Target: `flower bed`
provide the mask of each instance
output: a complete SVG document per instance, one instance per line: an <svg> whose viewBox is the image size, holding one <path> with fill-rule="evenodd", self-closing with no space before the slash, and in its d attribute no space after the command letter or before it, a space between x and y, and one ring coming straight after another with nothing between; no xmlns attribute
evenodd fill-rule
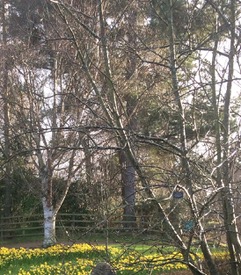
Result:
<svg viewBox="0 0 241 275"><path fill-rule="evenodd" d="M18 248L20 249L0 247L0 270L5 274L28 275L53 275L58 274L85 275L89 274L94 265L98 262L108 260L117 271L117 274L131 274L137 272L140 274L150 274L149 271L153 274L160 274L160 272L164 272L182 270L186 269L186 265L182 261L182 257L180 253L173 253L161 254L157 252L141 253L137 251L124 249L111 246L107 250L105 246L94 246L86 244L75 244L71 246L61 245L56 245L45 249L39 248L34 249ZM225 257L226 253L224 252L220 252L216 254L220 258Z"/></svg>

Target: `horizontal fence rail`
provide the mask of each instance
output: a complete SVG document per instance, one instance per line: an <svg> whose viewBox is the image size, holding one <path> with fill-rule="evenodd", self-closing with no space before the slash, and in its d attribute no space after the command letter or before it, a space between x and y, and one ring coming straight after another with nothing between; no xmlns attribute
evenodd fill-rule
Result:
<svg viewBox="0 0 241 275"><path fill-rule="evenodd" d="M72 234L78 232L92 232L96 233L106 231L106 230L118 232L129 230L148 231L150 230L157 233L160 232L160 220L158 223L153 215L143 216L136 216L136 220L134 221L127 217L126 216L124 222L122 216L107 216L95 215L72 213L58 213L56 221L56 230L57 234ZM44 219L42 215L32 215L30 216L26 216L0 217L0 238L3 242L3 240L28 237L43 236Z"/></svg>
<svg viewBox="0 0 241 275"><path fill-rule="evenodd" d="M0 236L1 240L29 236L27 237L34 236L42 236L43 234L43 218L39 215L36 215L28 217L23 216L5 217L0 217Z"/></svg>

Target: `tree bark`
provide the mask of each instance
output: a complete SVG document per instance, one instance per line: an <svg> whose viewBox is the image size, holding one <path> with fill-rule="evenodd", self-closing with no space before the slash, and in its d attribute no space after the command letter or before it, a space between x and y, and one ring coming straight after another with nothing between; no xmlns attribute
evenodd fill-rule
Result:
<svg viewBox="0 0 241 275"><path fill-rule="evenodd" d="M192 183L190 166L187 155L188 150L187 149L186 126L185 113L180 95L178 81L177 70L177 66L176 64L177 60L175 42L175 36L174 23L173 12L174 2L171 0L169 0L169 39L170 61L170 66L173 92L179 112L179 118L180 132L179 130L180 137L180 141L182 152L181 161L182 165L182 169L185 176L185 182L187 187L187 191L189 195L189 204L193 219L194 219L197 229L200 233L199 234L201 245L202 252L206 261L210 274L219 274L208 245L202 225L200 220L198 217L198 209L195 198L193 190L193 185ZM183 251L184 260L188 259L187 251ZM189 267L193 274L196 274L197 271L190 267Z"/></svg>
<svg viewBox="0 0 241 275"><path fill-rule="evenodd" d="M4 150L5 165L4 184L5 189L4 210L4 215L8 217L11 215L12 209L12 190L11 192L12 186L11 172L10 153L10 129L9 106L9 94L8 79L9 75L8 70L9 70L8 65L7 44L7 24L6 11L7 13L6 6L6 1L3 1L1 10L2 28L2 38L3 48L5 53L3 57L3 69L2 73L3 81L3 89L2 93L3 101L3 109L4 123L3 127L4 131Z"/></svg>
<svg viewBox="0 0 241 275"><path fill-rule="evenodd" d="M46 197L43 197L42 200L43 209L44 217L44 234L43 247L48 247L53 245L56 244L56 227L55 229L56 221L56 213L55 213L52 205L51 205Z"/></svg>
<svg viewBox="0 0 241 275"><path fill-rule="evenodd" d="M119 159L121 167L122 189L122 196L124 208L123 217L123 225L124 229L132 229L132 228L136 227L135 206L135 197L136 193L135 186L135 170L132 164L126 155L124 151L120 151L119 154Z"/></svg>
<svg viewBox="0 0 241 275"><path fill-rule="evenodd" d="M222 199L223 197L224 222L227 236L227 240L231 242L230 248L234 257L231 264L232 266L233 274L241 274L241 244L239 236L239 231L237 227L235 211L232 188L232 173L231 169L232 165L232 159L230 159L230 146L231 148L230 139L230 107L231 101L232 87L234 72L235 43L236 19L236 0L230 0L230 46L228 66L228 79L226 92L224 101L223 136L223 176L223 182L224 186Z"/></svg>

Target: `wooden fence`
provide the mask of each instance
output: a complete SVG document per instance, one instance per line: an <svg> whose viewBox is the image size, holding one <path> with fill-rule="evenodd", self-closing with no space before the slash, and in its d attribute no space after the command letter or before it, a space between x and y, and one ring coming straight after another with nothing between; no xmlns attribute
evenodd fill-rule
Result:
<svg viewBox="0 0 241 275"><path fill-rule="evenodd" d="M156 228L155 224L154 219L151 215L144 217L136 217L136 222L130 221L123 224L122 217L120 216L101 217L100 215L96 215L80 214L73 213L69 214L65 213L58 213L56 221L56 228L57 234L66 233L83 232L87 233L89 232L93 233L107 231L105 230L111 231L120 232L130 227L133 230L144 231L151 230L152 232L156 231L160 231L160 228ZM14 239L18 238L43 236L43 215L32 215L30 216L0 217L0 240Z"/></svg>

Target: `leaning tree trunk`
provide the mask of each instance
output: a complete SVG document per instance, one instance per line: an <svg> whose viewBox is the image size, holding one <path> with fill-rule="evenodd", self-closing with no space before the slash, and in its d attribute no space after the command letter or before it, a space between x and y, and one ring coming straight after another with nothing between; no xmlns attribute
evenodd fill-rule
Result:
<svg viewBox="0 0 241 275"><path fill-rule="evenodd" d="M223 143L224 141L223 150L223 182L224 186L222 200L223 198L224 223L228 242L230 242L229 246L234 256L234 261L232 264L232 270L235 270L234 275L236 274L241 275L241 243L239 235L239 231L237 225L237 220L235 212L234 201L232 189L232 179L233 177L231 169L232 165L232 161L230 147L231 149L230 138L230 110L231 100L232 86L234 75L234 66L235 50L236 22L236 0L232 0L230 3L230 44L228 68L228 77L227 86L224 103L223 134Z"/></svg>
<svg viewBox="0 0 241 275"><path fill-rule="evenodd" d="M189 203L193 218L195 221L197 230L200 232L199 236L201 247L202 252L208 268L210 272L210 274L214 274L218 275L219 273L216 266L209 248L201 222L198 216L198 209L195 198L193 190L193 185L191 177L191 171L190 166L187 155L187 147L186 128L185 113L182 102L179 89L178 77L177 72L177 60L175 38L174 21L173 12L174 2L171 0L169 0L169 40L170 62L170 69L171 73L172 85L173 92L178 109L179 113L179 130L181 149L182 150L181 161L182 168L185 178L187 189L189 196ZM190 258L189 251L183 251L184 260L188 260ZM200 270L193 269L192 265L188 267L194 275L198 272L202 272L200 268Z"/></svg>
<svg viewBox="0 0 241 275"><path fill-rule="evenodd" d="M135 226L135 169L132 162L130 160L128 154L126 154L125 145L126 138L127 132L123 129L125 128L120 118L119 108L118 106L116 93L112 79L112 75L108 51L107 42L107 37L105 31L105 25L103 11L103 3L99 0L100 35L101 39L101 47L103 54L105 81L105 85L107 93L108 104L108 108L102 100L102 105L108 120L110 124L114 126L117 130L117 136L118 142L123 149L123 150L120 154L120 162L122 169L122 184L124 208L124 214L123 218L124 222L124 227L130 227L130 225ZM134 108L132 104L132 107L130 103L127 99L127 104L125 112L129 115ZM129 121L126 126L126 129L131 130L133 122L133 119L128 117L127 120ZM98 89L94 88L98 95Z"/></svg>
<svg viewBox="0 0 241 275"><path fill-rule="evenodd" d="M223 210L224 224L230 260L230 270L232 275L241 275L241 244L239 236L239 231L237 227L232 190L232 161L230 149L230 109L232 85L234 74L235 41L236 34L235 29L236 20L235 16L236 10L236 1L232 0L230 3L230 22L229 26L230 34L230 43L228 68L228 79L224 99L223 113L221 113L222 110L218 104L216 92L216 75L217 53L218 45L224 41L218 41L218 37L216 38L213 53L211 70L212 82L212 99L215 118L216 143L217 159L217 183L219 187L222 187L221 193L221 197ZM221 118L223 115L223 121L220 123Z"/></svg>

